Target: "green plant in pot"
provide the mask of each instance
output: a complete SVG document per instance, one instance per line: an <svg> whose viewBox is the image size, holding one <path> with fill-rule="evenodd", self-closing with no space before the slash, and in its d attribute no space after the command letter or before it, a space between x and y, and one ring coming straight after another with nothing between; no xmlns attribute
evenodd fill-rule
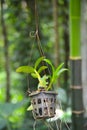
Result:
<svg viewBox="0 0 87 130"><path fill-rule="evenodd" d="M50 91L48 90L52 89L53 85L57 80L61 73L62 73L68 69L64 68L63 69L63 64L64 63L60 64L56 69L53 65L50 60L45 58L46 57L40 57L40 59L39 57L35 63L34 67L30 66L22 66L18 68L17 68L16 72L20 72L27 73L32 74L30 75L34 78L37 78L38 80L37 90L33 92L30 94L29 95L31 99L31 104L28 108L28 110L32 110L34 114L34 117L39 119L44 118L49 118L54 116L55 114L56 97L57 93L53 92L54 91ZM52 70L52 74L50 75L43 74L43 76L41 76L41 72L48 68L48 64L50 65ZM44 61L45 63L46 61L46 65L40 66L40 63Z"/></svg>

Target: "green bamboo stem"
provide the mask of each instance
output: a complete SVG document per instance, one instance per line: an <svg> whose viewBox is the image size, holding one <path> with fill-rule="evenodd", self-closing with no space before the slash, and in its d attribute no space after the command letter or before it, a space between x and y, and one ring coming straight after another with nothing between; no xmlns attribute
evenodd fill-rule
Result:
<svg viewBox="0 0 87 130"><path fill-rule="evenodd" d="M80 30L80 26L81 10L81 0L70 0L70 59L71 79L71 83L72 99L72 130L84 130L83 119L83 114L84 110L83 107L82 90L82 85L81 68L82 68L81 65L82 62L81 57L81 41L80 37L81 33Z"/></svg>
<svg viewBox="0 0 87 130"><path fill-rule="evenodd" d="M81 2L80 1L82 0L70 0L70 57L80 57L81 55L81 50L80 45L81 47L80 43L81 45L80 38L80 20L81 12L80 14L81 6Z"/></svg>

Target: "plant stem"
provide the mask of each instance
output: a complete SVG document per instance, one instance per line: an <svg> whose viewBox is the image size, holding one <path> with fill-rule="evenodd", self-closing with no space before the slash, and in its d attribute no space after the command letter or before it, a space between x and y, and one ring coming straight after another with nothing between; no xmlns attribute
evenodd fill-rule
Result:
<svg viewBox="0 0 87 130"><path fill-rule="evenodd" d="M38 78L39 82L40 82L41 77L37 71L35 70L34 70Z"/></svg>

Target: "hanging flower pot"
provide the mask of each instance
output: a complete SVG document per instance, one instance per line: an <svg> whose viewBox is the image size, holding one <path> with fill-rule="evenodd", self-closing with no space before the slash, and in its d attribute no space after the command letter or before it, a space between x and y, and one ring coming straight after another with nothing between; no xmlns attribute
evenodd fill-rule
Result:
<svg viewBox="0 0 87 130"><path fill-rule="evenodd" d="M34 117L35 119L48 118L54 117L55 113L56 105L56 95L58 94L52 91L47 91L51 89L52 89L53 84L56 82L61 73L67 70L68 69L62 68L63 64L62 64L55 69L55 68L52 64L50 60L43 58L45 57L40 57L35 63L34 67L28 66L22 66L20 67L15 71L19 72L30 73L33 78L37 78L38 80L38 84L37 91L33 92L30 94L29 95L30 99L31 97L31 104L28 108L29 112L31 109L33 112ZM48 66L44 66L44 65L40 67L39 66L39 65L41 61L43 61L50 65L52 69L52 73L51 75L47 75L45 74L42 76L40 75L42 71L48 68ZM48 81L49 78L49 83Z"/></svg>
<svg viewBox="0 0 87 130"><path fill-rule="evenodd" d="M33 107L33 114L35 119L48 118L54 117L55 113L56 105L56 95L58 94L52 91L41 91L39 92L34 92L29 95L31 99L31 103Z"/></svg>

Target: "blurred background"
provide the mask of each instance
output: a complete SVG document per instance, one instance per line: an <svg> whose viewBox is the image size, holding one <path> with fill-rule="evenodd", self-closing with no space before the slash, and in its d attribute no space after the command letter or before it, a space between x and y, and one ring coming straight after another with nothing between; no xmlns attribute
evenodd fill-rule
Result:
<svg viewBox="0 0 87 130"><path fill-rule="evenodd" d="M52 63L56 66L63 62L64 62L64 67L69 68L69 54L70 50L69 43L69 0L56 0L56 5L54 1L47 0L43 1L39 0L35 3L35 0L0 0L0 16L1 20L0 25L0 130L33 130L34 118L33 120L32 112L27 112L27 108L30 103L30 100L27 94L27 89L35 90L37 87L37 81L33 79L25 74L16 73L16 68L22 65L33 65L38 57L42 56L43 54L52 61ZM64 113L61 118L62 122L62 130L67 130L68 129L64 123L67 122L69 126L71 123L71 102L70 79L70 75L67 71L62 74L58 81L58 84L56 88L56 92L58 92L58 99L61 103L62 109ZM87 1L83 0L81 6L81 39L82 61L82 75L83 95L83 99L85 111L85 120L87 116L87 73L87 66L87 11ZM46 130L49 128L41 121L37 121L36 130ZM36 29L37 25L39 29L39 35L40 39L39 44L34 35L37 28ZM55 124L52 124L54 127L55 128ZM37 7L35 10L35 6Z"/></svg>

